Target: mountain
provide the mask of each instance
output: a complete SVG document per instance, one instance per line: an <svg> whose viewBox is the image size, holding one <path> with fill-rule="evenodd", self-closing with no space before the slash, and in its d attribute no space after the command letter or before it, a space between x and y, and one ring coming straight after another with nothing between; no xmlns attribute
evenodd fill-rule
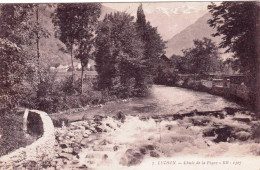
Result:
<svg viewBox="0 0 260 170"><path fill-rule="evenodd" d="M147 21L150 21L151 25L155 27L157 27L158 31L164 40L168 40L175 34L180 32L187 27L193 23L199 18L204 15L206 11L192 11L192 9L180 8L178 10L174 10L167 8L162 8L158 7L152 12L144 9Z"/></svg>
<svg viewBox="0 0 260 170"><path fill-rule="evenodd" d="M59 39L55 37L55 28L52 22L51 15L54 11L54 8L48 7L43 6L40 10L39 15L40 23L50 34L51 35L47 38L41 38L40 41L40 48L41 60L43 63L47 63L51 66L53 66L58 63L64 65L70 64L71 63L71 59L69 54L61 51L62 48L65 48L65 46ZM104 18L106 14L117 11L108 7L102 6L100 20ZM76 62L76 59L72 59L75 60Z"/></svg>
<svg viewBox="0 0 260 170"><path fill-rule="evenodd" d="M215 30L207 24L207 20L211 18L211 14L209 13L207 13L201 17L194 23L189 26L179 33L173 36L167 43L166 55L171 58L172 54L182 54L181 50L184 49L189 48L193 46L193 40L196 39L202 39L203 37L207 37L212 39L217 45L221 42L221 37L212 37L211 34L215 33Z"/></svg>

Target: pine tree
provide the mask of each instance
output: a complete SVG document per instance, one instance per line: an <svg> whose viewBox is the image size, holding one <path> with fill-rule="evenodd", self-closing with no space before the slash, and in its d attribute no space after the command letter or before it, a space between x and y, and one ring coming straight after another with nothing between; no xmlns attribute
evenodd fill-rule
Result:
<svg viewBox="0 0 260 170"><path fill-rule="evenodd" d="M165 47L165 43L162 39L157 30L157 28L152 27L150 23L146 21L145 15L141 4L138 8L137 13L136 27L137 27L138 34L142 41L144 45L144 58L146 67L141 70L138 70L136 75L137 77L137 86L145 86L149 87L152 83L155 76L155 69L157 66L159 60L159 56L163 54L164 52Z"/></svg>

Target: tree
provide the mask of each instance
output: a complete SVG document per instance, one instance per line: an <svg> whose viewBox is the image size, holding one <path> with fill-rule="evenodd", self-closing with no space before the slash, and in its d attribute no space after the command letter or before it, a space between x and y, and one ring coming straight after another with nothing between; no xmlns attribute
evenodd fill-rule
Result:
<svg viewBox="0 0 260 170"><path fill-rule="evenodd" d="M217 47L214 42L211 41L213 40L204 37L202 40L197 40L197 39L193 41L194 43L194 47L183 50L184 57L185 57L188 62L190 70L190 72L192 72L195 74L193 75L199 74L203 74L216 71L219 69L219 63Z"/></svg>
<svg viewBox="0 0 260 170"><path fill-rule="evenodd" d="M1 37L6 38L24 49L22 51L27 52L27 55L31 57L32 61L37 63L37 76L39 76L40 64L40 49L39 42L42 37L48 38L49 34L47 30L43 28L39 21L40 17L39 10L43 10L49 5L37 4L6 4L1 7L2 16L1 14ZM36 46L33 45L36 44Z"/></svg>
<svg viewBox="0 0 260 170"><path fill-rule="evenodd" d="M96 62L96 69L98 73L98 88L102 90L108 90L110 93L118 96L124 98L136 95L139 91L146 90L136 86L135 87L137 78L136 71L145 67L143 57L143 51L142 49L143 45L137 34L136 30L136 26L133 20L134 18L128 14L124 13L117 12L117 13L106 15L104 19L100 24L97 31L95 60Z"/></svg>
<svg viewBox="0 0 260 170"><path fill-rule="evenodd" d="M53 16L53 23L60 28L56 31L59 35L59 39L65 44L71 55L72 75L72 79L74 79L73 76L74 75L73 54L74 52L75 58L80 59L82 67L81 66L82 71L81 78L81 86L83 86L83 77L84 67L87 65L89 56L91 51L92 52L94 32L101 12L101 3L86 3L84 4L58 4L58 5Z"/></svg>
<svg viewBox="0 0 260 170"><path fill-rule="evenodd" d="M40 69L40 39L43 37L47 38L49 37L49 33L48 30L44 29L42 25L40 23L40 15L39 11L42 10L46 9L49 5L39 4L32 4L31 12L32 12L35 17L35 19L33 16L33 21L32 23L34 27L33 26L33 30L32 30L35 35L36 45L36 51L38 63L38 69ZM41 78L40 76L39 78Z"/></svg>
<svg viewBox="0 0 260 170"><path fill-rule="evenodd" d="M247 75L251 81L249 86L251 89L253 98L257 98L258 86L257 80L259 68L259 59L257 50L258 48L259 34L259 13L260 9L258 2L251 1L249 2L222 2L219 6L213 3L207 7L212 15L212 18L208 22L211 27L215 28L217 32L212 36L222 36L222 42L220 43L220 47L227 48L226 52L234 52L234 58L239 60L241 64L241 71ZM258 101L255 106L259 106Z"/></svg>
<svg viewBox="0 0 260 170"><path fill-rule="evenodd" d="M5 112L12 108L18 104L21 97L22 81L24 80L25 72L25 61L26 61L25 57L18 46L10 41L9 40L0 38L0 104L1 102L0 109L1 111Z"/></svg>
<svg viewBox="0 0 260 170"><path fill-rule="evenodd" d="M144 45L144 60L145 58L147 68L143 70L139 71L142 72L139 74L142 74L149 75L150 79L146 80L148 84L149 83L152 83L151 80L156 74L155 75L155 70L158 66L159 60L159 56L160 56L165 53L164 50L166 48L165 43L162 39L157 30L157 28L151 26L150 22L147 22L145 18L144 12L142 8L142 4L138 7L137 14L137 18L136 22L138 34L140 37ZM142 76L140 77L144 77L146 76Z"/></svg>
<svg viewBox="0 0 260 170"><path fill-rule="evenodd" d="M86 4L80 4L80 6L78 10L78 14L74 14L81 19L75 22L78 24L77 31L81 34L79 35L81 36L77 37L76 42L77 48L75 52L75 58L79 59L81 63L81 93L83 93L83 82L84 68L87 66L89 58L91 57L94 50L93 46L94 42L94 33L96 29L98 22L98 18L100 17L101 11L101 4L97 3L90 3Z"/></svg>
<svg viewBox="0 0 260 170"><path fill-rule="evenodd" d="M29 4L5 4L0 7L1 11L0 20L0 79L0 93L1 103L5 112L13 107L20 102L19 101L22 95L22 83L25 79L26 74L28 67L28 63L29 59L32 59L29 51L27 47L33 43L32 39L33 35L31 32L32 27L29 23L31 22L31 15L30 11L33 5Z"/></svg>

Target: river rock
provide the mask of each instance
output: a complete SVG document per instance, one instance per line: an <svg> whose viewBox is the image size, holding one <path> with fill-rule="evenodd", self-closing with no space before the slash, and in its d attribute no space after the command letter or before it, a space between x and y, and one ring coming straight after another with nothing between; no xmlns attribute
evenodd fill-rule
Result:
<svg viewBox="0 0 260 170"><path fill-rule="evenodd" d="M61 152L68 153L73 153L73 148L65 148L61 150L63 151Z"/></svg>
<svg viewBox="0 0 260 170"><path fill-rule="evenodd" d="M102 132L104 130L100 128L101 127L95 126L95 130L98 132Z"/></svg>
<svg viewBox="0 0 260 170"><path fill-rule="evenodd" d="M79 163L79 160L76 160L76 159L72 161L72 165L73 163L74 165Z"/></svg>
<svg viewBox="0 0 260 170"><path fill-rule="evenodd" d="M113 148L114 151L117 151L119 148L119 146L115 145Z"/></svg>
<svg viewBox="0 0 260 170"><path fill-rule="evenodd" d="M237 111L237 109L229 107L225 107L224 109L228 115L234 115Z"/></svg>
<svg viewBox="0 0 260 170"><path fill-rule="evenodd" d="M105 153L103 156L103 159L107 159L108 157L107 153L106 155Z"/></svg>
<svg viewBox="0 0 260 170"><path fill-rule="evenodd" d="M77 146L73 148L73 155L78 155L80 153L81 149L81 148Z"/></svg>
<svg viewBox="0 0 260 170"><path fill-rule="evenodd" d="M118 112L117 112L114 118L117 120L121 121L123 123L125 121L126 117L124 113L120 111Z"/></svg>
<svg viewBox="0 0 260 170"><path fill-rule="evenodd" d="M102 121L103 117L103 116L98 115L94 115L93 119L94 119L95 122L99 122Z"/></svg>
<svg viewBox="0 0 260 170"><path fill-rule="evenodd" d="M102 140L104 141L101 141L99 145L107 145L108 142L106 140Z"/></svg>
<svg viewBox="0 0 260 170"><path fill-rule="evenodd" d="M154 150L156 148L152 145L145 145L144 147L148 150Z"/></svg>
<svg viewBox="0 0 260 170"><path fill-rule="evenodd" d="M128 166L137 165L141 163L144 157L143 154L142 155L139 151L132 149L128 149L120 160L120 164L125 165L123 166Z"/></svg>
<svg viewBox="0 0 260 170"><path fill-rule="evenodd" d="M88 167L84 164L78 167L76 168L83 170L88 170Z"/></svg>
<svg viewBox="0 0 260 170"><path fill-rule="evenodd" d="M144 147L141 147L139 150L144 156L147 152L146 148Z"/></svg>
<svg viewBox="0 0 260 170"><path fill-rule="evenodd" d="M245 141L250 138L251 134L247 132L243 131L238 131L240 132L235 133L236 138L242 141Z"/></svg>
<svg viewBox="0 0 260 170"><path fill-rule="evenodd" d="M87 147L88 146L89 140L88 138L83 138L85 139L82 139L80 143L82 145L80 146Z"/></svg>
<svg viewBox="0 0 260 170"><path fill-rule="evenodd" d="M152 157L156 157L157 158L161 156L158 154L158 153L154 151L150 151L150 156Z"/></svg>
<svg viewBox="0 0 260 170"><path fill-rule="evenodd" d="M57 158L64 158L62 159L72 160L73 159L73 155L72 155L68 153L59 153L59 157ZM58 163L57 162L57 164L58 164Z"/></svg>
<svg viewBox="0 0 260 170"><path fill-rule="evenodd" d="M237 117L233 118L233 120L234 120L243 122L248 123L251 121L250 118L245 118L241 117L243 118Z"/></svg>
<svg viewBox="0 0 260 170"><path fill-rule="evenodd" d="M66 143L61 143L60 146L62 149L68 148L70 146Z"/></svg>

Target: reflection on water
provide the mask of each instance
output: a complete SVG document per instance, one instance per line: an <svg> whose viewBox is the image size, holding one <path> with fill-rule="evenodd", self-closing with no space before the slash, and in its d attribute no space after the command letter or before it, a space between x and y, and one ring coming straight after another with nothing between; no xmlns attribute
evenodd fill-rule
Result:
<svg viewBox="0 0 260 170"><path fill-rule="evenodd" d="M126 114L134 115L139 114L167 114L186 113L192 111L196 109L199 111L212 111L221 110L226 107L231 107L236 108L241 107L237 104L229 101L219 96L212 95L204 92L199 92L187 89L180 88L176 87L170 87L164 86L154 85L151 91L151 95L147 97L143 98L136 98L130 101L124 102L107 104L101 108L96 108L90 111L90 113L95 114L107 114L105 115L113 114L120 110L121 111Z"/></svg>
<svg viewBox="0 0 260 170"><path fill-rule="evenodd" d="M210 111L221 110L226 107L232 107L236 108L241 107L237 104L229 101L221 97L213 95L203 92L199 92L191 90L181 88L177 87L155 86L153 86L152 95L154 99L163 110L164 111L170 114L180 112L178 113L189 112L196 109L199 111Z"/></svg>

